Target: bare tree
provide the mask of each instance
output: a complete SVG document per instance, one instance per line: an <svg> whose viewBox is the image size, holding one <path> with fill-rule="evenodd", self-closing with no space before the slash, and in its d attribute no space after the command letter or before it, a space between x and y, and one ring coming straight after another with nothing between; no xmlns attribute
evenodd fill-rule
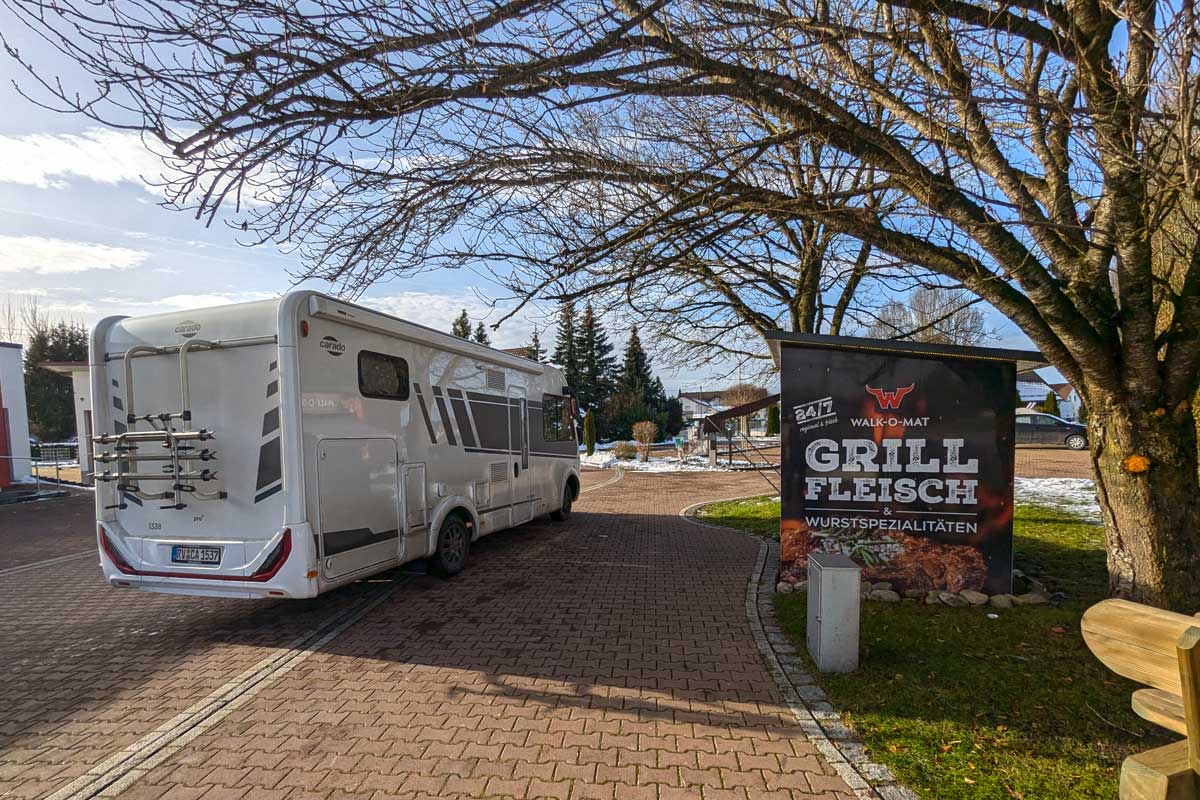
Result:
<svg viewBox="0 0 1200 800"><path fill-rule="evenodd" d="M36 335L43 334L56 324L65 322L74 325L80 325L78 321L67 316L58 316L53 319L49 316L36 295L9 295L4 296L0 304L0 341L15 343L25 345Z"/></svg>
<svg viewBox="0 0 1200 800"><path fill-rule="evenodd" d="M638 450L642 457L643 462L649 462L650 451L651 447L656 440L658 435L658 428L657 423L650 421L640 421L633 424L632 429L633 436L638 445Z"/></svg>
<svg viewBox="0 0 1200 800"><path fill-rule="evenodd" d="M979 306L980 300L972 297L964 291L939 287L919 287L902 300L890 300L881 307L874 323L869 326L868 333L872 337L887 339L903 339L921 342L973 346L979 345L988 335L985 314Z"/></svg>
<svg viewBox="0 0 1200 800"><path fill-rule="evenodd" d="M721 393L721 404L728 407L735 407L766 398L768 393L766 388L750 383L741 382L729 387ZM748 436L750 431L750 415L739 417L739 424L743 434Z"/></svg>
<svg viewBox="0 0 1200 800"><path fill-rule="evenodd" d="M764 229L775 220L812 221L899 264L917 264L989 303L1020 327L1078 389L1086 404L1114 592L1182 608L1200 606L1200 492L1193 402L1200 376L1200 251L1186 235L1163 244L1164 224L1197 199L1200 32L1193 1L1126 0L1119 4L1038 0L998 5L980 0L746 0L672 0L581 5L562 0L444 3L439 0L320 0L302 5L264 0L188 0L95 4L81 0L2 0L16 22L32 28L95 78L97 92L81 95L46 76L40 87L69 109L144 132L173 159L169 197L211 220L225 206L251 239L292 243L308 257L312 273L354 289L373 277L491 259L511 270L528 263L513 239L524 234L535 205L576 206L580 191L642 191L657 214L742 215ZM740 129L723 140L722 158L647 165L597 149L576 134L581 119L620 119L665 98L691 110L736 107L765 121L753 135ZM817 188L751 180L748 167L788 142L841 154L879 185L847 202L839 185ZM887 194L889 214L872 209L867 198ZM642 131L622 124L622 141L636 141Z"/></svg>
<svg viewBox="0 0 1200 800"><path fill-rule="evenodd" d="M885 216L889 197L870 169L819 142L777 137L779 122L733 101L645 97L600 120L581 113L567 136L576 149L557 148L561 168L572 170L605 159L605 177L579 183L562 192L557 185L520 217L523 268L507 275L506 283L519 300L548 295L561 299L586 298L619 309L650 334L657 352L678 364L724 355L732 368L771 369L762 336L773 330L838 333L870 319L882 293L869 290L883 278L894 281L926 274L917 266L895 264L854 239L825 227L819 219L767 214L763 209L728 205L725 197L704 190L710 175L691 187L688 169L701 165L756 187L782 190L791 195L827 194L837 206L863 205ZM764 145L743 150L739 143L758 140Z"/></svg>

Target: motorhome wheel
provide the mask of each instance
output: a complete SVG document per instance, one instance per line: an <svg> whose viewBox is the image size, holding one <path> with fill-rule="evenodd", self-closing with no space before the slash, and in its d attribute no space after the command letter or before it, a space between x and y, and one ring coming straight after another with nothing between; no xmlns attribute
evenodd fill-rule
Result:
<svg viewBox="0 0 1200 800"><path fill-rule="evenodd" d="M436 551L430 561L431 571L441 576L448 577L461 572L465 565L470 541L470 532L462 518L456 514L447 517L440 529Z"/></svg>
<svg viewBox="0 0 1200 800"><path fill-rule="evenodd" d="M573 493L569 484L564 487L562 504L559 510L551 512L552 519L559 521L564 521L568 519L570 515L573 501L572 497Z"/></svg>

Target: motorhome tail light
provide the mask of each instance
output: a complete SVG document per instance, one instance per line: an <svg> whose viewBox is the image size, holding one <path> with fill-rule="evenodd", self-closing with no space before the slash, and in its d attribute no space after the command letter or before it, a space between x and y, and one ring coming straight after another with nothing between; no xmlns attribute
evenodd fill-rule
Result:
<svg viewBox="0 0 1200 800"><path fill-rule="evenodd" d="M109 538L106 530L101 525L100 530L101 546L104 552L109 559L119 571L125 574L136 574L136 570L131 567L112 543Z"/></svg>
<svg viewBox="0 0 1200 800"><path fill-rule="evenodd" d="M276 575L290 554L291 550L291 529L285 529L279 542L257 570L250 576L250 580L260 582L268 581Z"/></svg>
<svg viewBox="0 0 1200 800"><path fill-rule="evenodd" d="M301 333L302 337L307 337L309 332L309 328L307 320L302 320L300 325L301 329Z"/></svg>

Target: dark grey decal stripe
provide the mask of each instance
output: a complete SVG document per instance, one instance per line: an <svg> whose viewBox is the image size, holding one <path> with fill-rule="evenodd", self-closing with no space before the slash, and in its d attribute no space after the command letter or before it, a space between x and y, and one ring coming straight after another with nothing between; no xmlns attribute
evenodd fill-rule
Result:
<svg viewBox="0 0 1200 800"><path fill-rule="evenodd" d="M465 394L468 400L473 402L497 404L497 405L504 406L517 403L516 398L508 398L502 395L495 395L476 392L468 390ZM540 400L527 400L527 406L539 408L543 405Z"/></svg>
<svg viewBox="0 0 1200 800"><path fill-rule="evenodd" d="M264 414L262 436L266 436L279 428L280 424L280 419L279 410L277 407L271 409Z"/></svg>
<svg viewBox="0 0 1200 800"><path fill-rule="evenodd" d="M281 483L255 496L254 503L258 503L281 491L283 487Z"/></svg>
<svg viewBox="0 0 1200 800"><path fill-rule="evenodd" d="M466 448L465 452L521 456L521 450L492 449L483 448ZM576 454L564 454L558 453L536 452L532 451L528 454L533 457L568 458L574 459L579 456Z"/></svg>
<svg viewBox="0 0 1200 800"><path fill-rule="evenodd" d="M451 446L457 446L457 441L453 429L450 417L447 410L444 398L439 387L433 385L432 389L434 393L438 412L443 424L448 442Z"/></svg>
<svg viewBox="0 0 1200 800"><path fill-rule="evenodd" d="M281 468L280 439L276 437L265 443L260 448L257 476L256 490L260 490L281 479Z"/></svg>
<svg viewBox="0 0 1200 800"><path fill-rule="evenodd" d="M509 505L498 505L483 509L478 509L477 512L480 516L496 511L503 510L515 507L516 505L520 505L542 501L545 498L539 497L533 497L527 500L521 500Z"/></svg>
<svg viewBox="0 0 1200 800"><path fill-rule="evenodd" d="M428 409L419 384L414 382L414 387L418 402L431 443L437 445L437 440Z"/></svg>
<svg viewBox="0 0 1200 800"><path fill-rule="evenodd" d="M454 389L450 389L446 391L451 399L451 403L463 442L464 447L470 448L476 445L474 434L472 430L471 421L468 415L467 408L462 396L462 392Z"/></svg>
<svg viewBox="0 0 1200 800"><path fill-rule="evenodd" d="M398 529L375 533L369 528L358 528L346 530L321 532L324 542L324 556L330 556L380 542L397 539L399 535Z"/></svg>
<svg viewBox="0 0 1200 800"><path fill-rule="evenodd" d="M282 490L281 453L281 419L279 407L275 405L264 412L261 437L272 436L272 438L261 445L257 469L256 492L254 503L258 503ZM277 394L279 390L279 379L274 379L267 384L266 395L268 399ZM268 368L269 375L277 371L278 361L271 361Z"/></svg>
<svg viewBox="0 0 1200 800"><path fill-rule="evenodd" d="M478 446L483 450L494 450L507 451L508 443L508 433L506 419L506 405L470 400L471 414L475 421L479 439ZM474 393L468 392L468 398Z"/></svg>

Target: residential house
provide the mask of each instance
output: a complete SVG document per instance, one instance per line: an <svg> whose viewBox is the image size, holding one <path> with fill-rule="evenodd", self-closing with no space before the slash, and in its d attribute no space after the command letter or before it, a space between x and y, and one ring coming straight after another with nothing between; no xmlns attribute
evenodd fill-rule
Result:
<svg viewBox="0 0 1200 800"><path fill-rule="evenodd" d="M710 391L680 392L678 397L682 407L685 426L690 426L699 420L728 409L721 399L725 391L724 389ZM766 429L767 409L762 409L750 415L750 431L752 435L764 435Z"/></svg>
<svg viewBox="0 0 1200 800"><path fill-rule="evenodd" d="M92 436L91 388L88 362L47 362L38 364L44 369L70 377L72 381L78 449L78 457L81 473L86 477L93 469L92 455L93 451ZM90 479L85 478L85 482L90 483Z"/></svg>

